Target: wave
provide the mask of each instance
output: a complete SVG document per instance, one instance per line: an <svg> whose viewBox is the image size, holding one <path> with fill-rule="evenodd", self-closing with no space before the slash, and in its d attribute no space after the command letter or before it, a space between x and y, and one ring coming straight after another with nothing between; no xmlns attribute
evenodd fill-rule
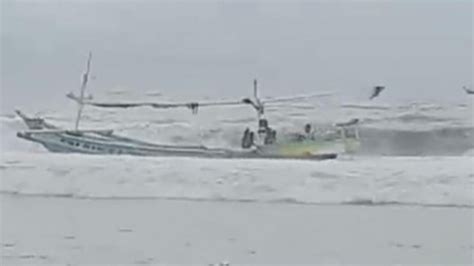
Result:
<svg viewBox="0 0 474 266"><path fill-rule="evenodd" d="M6 153L2 155L0 167L1 179L1 192L26 196L67 197L85 199L174 199L200 201L231 201L277 203L378 206L383 205L400 205L432 207L473 207L474 200L471 188L474 181L474 175L471 169L471 158L467 157L359 157L320 162L257 160L239 160L225 159L219 160L187 158L141 158L130 156L100 156L18 153Z"/></svg>
<svg viewBox="0 0 474 266"><path fill-rule="evenodd" d="M423 103L414 103L402 106L351 104L342 105L347 112L337 115L337 110L322 108L303 102L281 108L270 111L269 116L272 126L278 130L278 136L283 139L288 133L302 130L304 124L311 123L316 127L325 127L337 121L343 121L355 117L360 117L360 136L362 144L359 155L406 156L462 156L469 155L469 151L474 149L474 127L471 106L445 106ZM243 129L255 126L255 118L252 111L238 112L234 109L219 109L219 113L205 108L196 116L191 116L188 111L151 110L146 108L121 111L98 110L89 108L84 115L84 123L90 128L110 128L127 137L143 139L150 142L180 144L195 144L227 148L239 146ZM2 149L17 151L31 149L31 145L25 145L23 141L15 137L17 131L25 129L21 121L14 116L6 114L0 118L2 129ZM51 122L63 126L72 125L73 113L48 112L45 117Z"/></svg>
<svg viewBox="0 0 474 266"><path fill-rule="evenodd" d="M392 108L389 106L380 105L366 104L342 104L341 107L344 108L353 109L372 110L389 110Z"/></svg>
<svg viewBox="0 0 474 266"><path fill-rule="evenodd" d="M155 97L159 97L163 96L163 93L159 91L149 91L145 93L146 96Z"/></svg>
<svg viewBox="0 0 474 266"><path fill-rule="evenodd" d="M83 200L163 200L180 201L203 202L228 202L251 203L282 204L310 205L327 206L371 206L375 207L380 206L400 206L415 207L438 208L456 208L469 209L474 208L474 205L470 204L428 204L413 202L381 201L374 201L370 199L357 199L339 202L310 202L300 201L293 199L262 200L250 199L216 198L215 199L209 198L170 197L149 196L147 197L120 197L114 196L110 197L104 196L80 196L72 194L50 194L22 193L14 191L6 191L0 190L0 194L12 196L47 198L67 198Z"/></svg>
<svg viewBox="0 0 474 266"><path fill-rule="evenodd" d="M382 155L389 156L431 156L435 155L440 156L466 155L466 153L474 148L474 128L470 127L448 128L442 128L423 131L417 130L408 130L382 129L367 127L362 127L360 130L361 143L360 154Z"/></svg>
<svg viewBox="0 0 474 266"><path fill-rule="evenodd" d="M376 119L372 119L368 118L363 120L364 123L372 123L374 124L382 122L383 123L395 122L406 123L410 124L411 123L423 123L444 122L448 122L453 121L453 119L448 117L442 117L433 115L416 113L405 113L407 114L398 115L391 117L387 117Z"/></svg>

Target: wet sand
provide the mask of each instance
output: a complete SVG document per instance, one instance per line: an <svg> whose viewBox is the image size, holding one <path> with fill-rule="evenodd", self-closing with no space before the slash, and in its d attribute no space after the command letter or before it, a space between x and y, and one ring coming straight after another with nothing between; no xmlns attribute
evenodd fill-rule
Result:
<svg viewBox="0 0 474 266"><path fill-rule="evenodd" d="M474 243L473 208L448 208L395 206L341 206L305 205L278 203L182 201L178 200L84 199L49 197L28 197L2 194L1 199L1 265L35 264L69 264L73 265L88 264L128 265L141 264L190 264L205 265L227 261L232 265L283 264L289 265L302 264L444 264L469 265L473 263Z"/></svg>

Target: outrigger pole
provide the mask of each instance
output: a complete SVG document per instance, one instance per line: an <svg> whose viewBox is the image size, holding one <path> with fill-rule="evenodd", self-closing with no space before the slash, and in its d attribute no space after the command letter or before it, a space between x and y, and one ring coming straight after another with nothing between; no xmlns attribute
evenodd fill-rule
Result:
<svg viewBox="0 0 474 266"><path fill-rule="evenodd" d="M325 97L333 95L333 93L320 93L294 96L265 99L260 99L258 96L257 80L255 78L254 83L254 92L253 99L249 98L245 98L241 100L227 101L203 102L172 103L154 102L102 102L92 101L91 98L84 98L84 94L78 97L71 93L65 95L69 98L77 102L82 107L82 105L88 105L103 108L123 108L148 107L160 109L177 108L188 108L192 110L195 115L199 107L228 106L251 105L257 112L258 119L263 118L264 112L264 105L268 103L288 102L316 97ZM88 72L86 72L83 84L83 88L80 89L83 94L86 85ZM79 113L78 118L81 117Z"/></svg>
<svg viewBox="0 0 474 266"><path fill-rule="evenodd" d="M79 98L75 98L78 105L78 110L76 119L75 124L75 130L78 131L79 127L79 123L81 118L84 105L84 97L85 91L89 77L91 62L92 57L92 53L90 51L89 53L86 68L86 72L83 74L82 79L82 83L81 85Z"/></svg>

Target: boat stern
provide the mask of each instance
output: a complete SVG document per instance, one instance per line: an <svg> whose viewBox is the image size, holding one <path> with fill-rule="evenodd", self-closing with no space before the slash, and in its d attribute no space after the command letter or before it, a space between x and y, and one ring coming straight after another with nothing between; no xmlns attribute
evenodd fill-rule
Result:
<svg viewBox="0 0 474 266"><path fill-rule="evenodd" d="M302 141L296 142L279 143L272 145L261 147L261 150L266 154L270 154L287 157L308 157L310 158L316 156L327 154L339 154L344 152L345 148L344 143L340 142L332 142L309 140Z"/></svg>

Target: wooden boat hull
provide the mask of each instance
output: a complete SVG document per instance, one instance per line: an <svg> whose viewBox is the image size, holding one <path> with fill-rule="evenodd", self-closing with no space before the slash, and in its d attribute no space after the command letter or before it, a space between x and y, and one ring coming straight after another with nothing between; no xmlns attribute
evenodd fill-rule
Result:
<svg viewBox="0 0 474 266"><path fill-rule="evenodd" d="M92 133L53 132L29 131L24 131L17 134L18 137L41 144L48 150L52 152L65 153L100 154L101 155L124 155L147 156L175 156L190 157L213 158L236 158L289 159L324 160L337 158L337 153L331 153L333 152L313 154L304 152L300 153L293 152L289 153L284 153L276 152L272 149L268 147L259 147L249 150L240 149L238 150L209 148L202 146L158 145L160 144L149 143L113 135L103 136Z"/></svg>
<svg viewBox="0 0 474 266"><path fill-rule="evenodd" d="M102 130L88 130L74 131L62 130L40 118L30 118L18 111L16 112L23 120L30 130L16 133L18 137L23 139L41 144L48 150L52 152L63 153L74 153L108 155L117 155L154 156L178 156L212 158L255 158L278 159L295 159L318 160L333 159L337 157L337 152L324 151L320 148L325 145L309 145L309 143L288 143L262 146L249 149L227 149L209 148L204 146L174 145L162 145L116 135L112 131Z"/></svg>

